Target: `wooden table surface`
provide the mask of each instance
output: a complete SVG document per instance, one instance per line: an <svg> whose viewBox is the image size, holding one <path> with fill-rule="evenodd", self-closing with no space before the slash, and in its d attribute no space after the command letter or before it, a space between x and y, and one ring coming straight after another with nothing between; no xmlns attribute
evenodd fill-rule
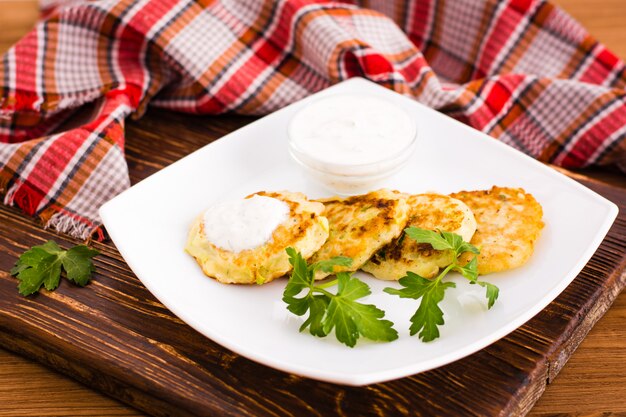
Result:
<svg viewBox="0 0 626 417"><path fill-rule="evenodd" d="M553 383L549 385L544 394L531 412L533 416L558 414L589 415L626 414L626 293L622 293L612 307L591 331ZM0 349L0 416L134 416L142 414L134 410L35 363ZM626 59L626 9L624 0L558 0L553 1L569 12L621 57ZM0 53L6 49L31 27L37 16L36 1L0 0ZM626 189L626 176L593 172L589 175L605 179Z"/></svg>

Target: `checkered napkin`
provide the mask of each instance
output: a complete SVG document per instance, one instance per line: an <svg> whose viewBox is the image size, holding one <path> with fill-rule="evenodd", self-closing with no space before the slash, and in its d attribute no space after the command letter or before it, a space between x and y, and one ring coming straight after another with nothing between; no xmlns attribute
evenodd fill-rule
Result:
<svg viewBox="0 0 626 417"><path fill-rule="evenodd" d="M46 226L82 238L103 237L97 207L130 186L124 154L124 120L128 115L141 116L148 104L177 111L206 114L233 112L244 114L266 114L349 77L362 76L446 113L542 161L568 167L612 164L626 170L626 79L624 63L594 39L578 23L547 2L531 0L365 0L358 4L303 0L199 0L46 1L46 18L0 59L0 188L5 204L18 206L29 214L39 216ZM76 127L75 114L90 113L90 117Z"/></svg>

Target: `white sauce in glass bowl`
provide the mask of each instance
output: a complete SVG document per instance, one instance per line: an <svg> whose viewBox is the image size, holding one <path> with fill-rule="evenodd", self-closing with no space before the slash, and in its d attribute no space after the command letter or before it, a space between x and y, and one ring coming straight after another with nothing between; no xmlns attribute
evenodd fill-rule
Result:
<svg viewBox="0 0 626 417"><path fill-rule="evenodd" d="M246 199L221 202L212 206L204 212L203 217L204 230L207 241L220 248L234 253L238 253L244 250L253 249L269 242L275 229L288 218L289 206L283 201L270 197L255 195Z"/></svg>
<svg viewBox="0 0 626 417"><path fill-rule="evenodd" d="M313 159L331 164L352 165L370 164L393 157L407 148L414 139L416 127L414 122L404 110L389 101L370 96L348 95L338 95L319 100L307 106L294 116L289 127L289 135L293 145Z"/></svg>
<svg viewBox="0 0 626 417"><path fill-rule="evenodd" d="M290 154L303 168L310 178L331 191L346 195L356 194L372 190L400 169L407 163L415 148L417 133L417 127L414 119L401 107L390 101L369 95L348 94L350 95L332 95L306 105L293 117L288 127L289 145Z"/></svg>

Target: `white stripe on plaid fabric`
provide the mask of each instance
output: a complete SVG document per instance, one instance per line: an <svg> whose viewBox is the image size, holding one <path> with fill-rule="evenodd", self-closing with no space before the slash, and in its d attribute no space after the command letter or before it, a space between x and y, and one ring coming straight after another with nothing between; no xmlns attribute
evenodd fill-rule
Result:
<svg viewBox="0 0 626 417"><path fill-rule="evenodd" d="M601 155L605 153L607 149L609 149L614 146L619 142L626 138L626 122L621 128L617 130L607 138L601 144L590 157L588 163L590 165L598 161ZM622 162L626 163L626 158L624 158Z"/></svg>
<svg viewBox="0 0 626 417"><path fill-rule="evenodd" d="M99 222L98 208L111 198L107 196L115 196L129 187L128 170L124 157L124 153L118 146L114 146L110 150L103 158L80 190L67 206L70 210L76 213L86 213L86 217L94 219L95 224Z"/></svg>
<svg viewBox="0 0 626 417"><path fill-rule="evenodd" d="M591 129L597 126L596 123L601 119L618 108L624 106L624 100L616 100L611 102L609 106L602 109L602 111L596 112L591 119L587 120L585 124L572 136L564 148L562 153L554 160L554 163L558 165L563 159L567 157L567 152L573 149L578 143L579 139ZM611 145L611 137L603 139L604 146L597 148L592 156L593 158L602 152L603 148ZM623 122L626 127L626 119Z"/></svg>
<svg viewBox="0 0 626 417"><path fill-rule="evenodd" d="M48 192L46 198L42 199L36 211L40 212L43 208L47 207L50 202L56 200L63 184L67 181L71 174L77 167L89 148L93 147L95 142L101 140L99 132L102 132L105 127L113 123L120 123L131 111L130 107L126 106L119 106L116 110L103 120L86 139L77 150L62 172ZM80 210L72 210L78 213L89 213L89 218L97 218L97 205L94 209L90 209L90 204L80 204ZM71 202L67 208L72 208ZM74 200L79 201L74 196Z"/></svg>
<svg viewBox="0 0 626 417"><path fill-rule="evenodd" d="M497 114L493 114L491 121L482 128L482 132L489 133L494 129L497 124L501 122L502 118L506 116L514 105L519 101L521 95L531 83L536 81L536 78L532 77L526 77L521 83L516 86L515 90L511 92L510 100L508 100L506 104ZM472 114L485 104L476 100L473 105L464 112L469 115ZM498 82L500 77L493 77L490 81L488 89L490 89L484 93L487 95L491 92L491 88Z"/></svg>
<svg viewBox="0 0 626 417"><path fill-rule="evenodd" d="M35 140L38 142L32 150L22 162L16 172L17 176L15 180L20 182L26 180L31 173L40 157L45 154L48 149L62 136L60 135L53 135L44 140ZM12 149L15 153L19 148L16 143L7 146ZM7 160L13 156L13 151L10 156Z"/></svg>
<svg viewBox="0 0 626 417"><path fill-rule="evenodd" d="M497 54L492 64L487 72L490 75L498 74L503 67L506 59L512 52L516 45L522 37L521 35L526 31L530 22L537 10L542 4L542 2L535 2L530 8L529 10L517 24L508 40L504 45L499 54Z"/></svg>
<svg viewBox="0 0 626 417"><path fill-rule="evenodd" d="M489 40L494 36L494 32L496 28L496 24L500 19L502 15L506 12L507 8L507 1L500 1L496 3L496 7L494 12L490 19L490 23L488 28L486 32L480 38L480 45L478 51L476 62L477 64L482 60L486 53L486 47ZM472 73L469 79L474 79L479 65L475 65ZM483 7L486 7L488 3L484 1ZM488 51L491 53L496 53L496 51ZM474 7L480 7L478 3ZM484 72L488 72L485 68Z"/></svg>

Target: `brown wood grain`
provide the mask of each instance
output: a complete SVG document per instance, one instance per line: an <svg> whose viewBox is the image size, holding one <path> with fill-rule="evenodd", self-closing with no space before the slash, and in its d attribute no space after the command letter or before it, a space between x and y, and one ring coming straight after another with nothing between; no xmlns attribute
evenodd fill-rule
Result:
<svg viewBox="0 0 626 417"><path fill-rule="evenodd" d="M24 300L15 294L15 280L5 274L19 252L28 246L53 238L67 245L76 243L42 230L38 224L12 209L0 206L0 272L0 322L0 344L49 365L45 368L0 349L0 416L75 415L142 415L134 410L47 369L55 369L92 387L158 415L183 415L184 409L203 415L359 415L419 413L487 415L527 412L544 388L543 380L552 382L530 415L626 413L626 294L622 294L555 379L567 356L603 312L614 294L603 290L610 286L616 291L623 281L625 224L623 203L620 217L600 251L571 286L558 299L532 321L502 341L466 359L440 369L400 381L363 388L341 388L298 378L265 368L226 351L189 329L159 304L134 277L111 245L97 245L105 254L98 258L96 281L85 290L65 284L57 292ZM129 123L128 158L133 184L207 142L248 122L244 117L182 117L151 111L143 120ZM619 54L626 57L626 15L622 0L581 1L559 0L554 3L562 5ZM0 1L0 47L6 46L31 24L36 7L34 1ZM490 408L476 408L476 381L490 380L494 386L482 395ZM624 201L624 191L593 182L585 183L610 198ZM164 145L154 148L157 130ZM77 331L73 336L64 335L68 328ZM624 177L611 176L617 183ZM89 344L80 337L88 334ZM513 389L506 381L518 383Z"/></svg>

